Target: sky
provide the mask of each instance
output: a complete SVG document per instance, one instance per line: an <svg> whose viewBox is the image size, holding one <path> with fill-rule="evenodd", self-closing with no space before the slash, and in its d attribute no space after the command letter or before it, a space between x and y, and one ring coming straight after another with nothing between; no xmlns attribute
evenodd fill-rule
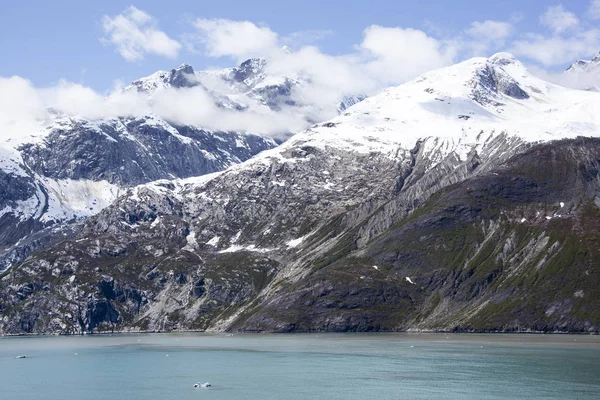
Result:
<svg viewBox="0 0 600 400"><path fill-rule="evenodd" d="M275 76L303 76L311 82L294 93L295 99L312 105L316 114L310 118L325 120L334 117L336 101L345 94L373 95L389 86L401 84L430 70L450 65L475 56L490 56L499 51L512 53L539 76L566 85L562 71L578 58L590 59L600 51L600 0L540 1L422 0L418 1L380 0L284 1L280 0L228 1L147 1L134 3L112 0L92 2L65 0L55 2L21 0L2 4L0 15L0 135L18 135L48 123L52 110L93 119L121 116L137 116L153 113L180 124L195 124L214 129L227 129L268 133L299 130L306 126L304 111L290 108L276 114L247 98L248 109L245 113L225 114L214 106L204 89L165 91L149 101L133 93L123 93L123 87L134 80L160 70L168 70L186 62L198 70L234 66L251 57L267 58L269 73ZM596 85L600 84L600 76L577 78L577 84Z"/></svg>
<svg viewBox="0 0 600 400"><path fill-rule="evenodd" d="M541 60L542 56L528 58L527 50L523 48L518 56L549 69L564 68L574 58L591 58L600 48L600 34L588 32L598 26L600 15L600 3L587 0L572 0L560 2L533 0L474 1L470 0L422 0L418 1L378 0L362 1L316 0L292 1L273 0L231 1L147 1L135 3L112 0L93 2L66 0L55 2L22 0L3 4L0 16L0 51L3 61L0 65L0 77L17 75L30 80L37 86L51 86L62 79L83 84L99 91L109 91L117 81L128 82L161 69L171 69L184 62L190 63L197 69L234 65L236 57L211 57L206 54L206 48L197 37L198 29L194 22L200 19L224 19L234 21L248 21L276 32L292 48L315 44L326 54L337 55L353 53L361 42L366 28L373 25L392 28L417 29L438 40L454 40L472 28L472 23L490 21L511 25L497 28L496 36L507 35L488 48L477 51L476 56L502 50L514 50L513 42L523 40L533 45L538 40L570 40L579 35L578 42L589 41L592 45L578 45L576 50L561 49L562 54L552 56L553 60ZM145 25L163 34L181 46L171 52L154 49L141 50L139 57L124 58L107 32L105 20L126 14L131 5L154 19ZM549 25L540 18L551 7L562 8ZM453 61L469 57L469 51L462 49ZM543 39L531 37L527 35L542 35ZM489 40L480 33L478 39Z"/></svg>

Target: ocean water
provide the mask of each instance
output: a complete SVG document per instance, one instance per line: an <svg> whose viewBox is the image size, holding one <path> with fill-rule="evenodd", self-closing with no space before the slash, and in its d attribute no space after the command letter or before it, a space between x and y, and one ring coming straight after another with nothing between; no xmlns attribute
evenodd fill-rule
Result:
<svg viewBox="0 0 600 400"><path fill-rule="evenodd" d="M156 334L72 337L0 337L0 400L63 400L67 399L108 400L156 399L165 400L209 399L214 400L237 399L523 399L600 399L600 337L561 335L457 335L435 334L323 334L299 335ZM206 389L194 388L193 383L209 381L213 386ZM28 355L24 360L14 358L21 354Z"/></svg>

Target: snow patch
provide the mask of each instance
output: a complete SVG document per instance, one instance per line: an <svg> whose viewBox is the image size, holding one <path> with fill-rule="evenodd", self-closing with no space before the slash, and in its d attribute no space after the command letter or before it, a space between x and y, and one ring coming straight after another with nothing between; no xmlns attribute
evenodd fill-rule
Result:
<svg viewBox="0 0 600 400"><path fill-rule="evenodd" d="M55 180L43 177L38 177L48 192L47 206L47 210L41 218L42 222L56 221L56 222L74 219L85 218L95 215L115 201L120 193L120 188L106 181L76 180L67 179L63 180Z"/></svg>
<svg viewBox="0 0 600 400"><path fill-rule="evenodd" d="M153 222L151 223L150 228L154 228L159 224L161 219L160 220L160 216L157 216Z"/></svg>
<svg viewBox="0 0 600 400"><path fill-rule="evenodd" d="M295 239L291 240L285 243L288 248L295 248L299 246L308 236L308 235Z"/></svg>
<svg viewBox="0 0 600 400"><path fill-rule="evenodd" d="M237 245L233 245L228 248L220 251L218 252L221 253L232 253L234 252L245 251L263 253L274 251L276 249L263 248L259 248L254 245L249 245L243 246Z"/></svg>
<svg viewBox="0 0 600 400"><path fill-rule="evenodd" d="M214 236L213 238L209 240L206 244L211 246L216 247L218 244L220 240L220 237L218 236Z"/></svg>
<svg viewBox="0 0 600 400"><path fill-rule="evenodd" d="M237 242L239 239L242 233L241 229L235 236L230 239L230 243L237 243Z"/></svg>

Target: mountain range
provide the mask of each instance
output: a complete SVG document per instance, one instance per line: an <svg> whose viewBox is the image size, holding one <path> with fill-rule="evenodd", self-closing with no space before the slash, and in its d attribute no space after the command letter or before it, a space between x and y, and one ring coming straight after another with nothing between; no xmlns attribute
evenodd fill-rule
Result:
<svg viewBox="0 0 600 400"><path fill-rule="evenodd" d="M276 146L277 142L269 136L247 132L217 131L199 126L178 124L155 115L128 117L92 119L69 115L51 110L54 115L45 128L23 136L12 135L8 131L0 145L0 271L24 260L28 254L70 234L74 223L85 219L111 204L125 188L160 179L184 178L219 171L245 160L262 151ZM259 59L251 59L234 68L195 72L188 63L169 71L159 71L152 75L135 81L123 90L139 92L151 97L158 91L168 89L182 89L200 86L210 95L216 106L243 114L251 101L277 111L281 106L310 108L308 104L297 104L292 101L293 89L307 83L299 79L270 75L266 69L267 61ZM343 110L364 97L347 95L331 108ZM289 132L280 132L283 137Z"/></svg>
<svg viewBox="0 0 600 400"><path fill-rule="evenodd" d="M32 221L20 240L43 236L0 275L0 330L3 334L194 330L272 332L351 331L503 331L600 332L599 294L600 158L600 93L565 88L535 77L511 54L500 53L488 58L476 58L426 74L340 110L341 115L295 134L280 145L257 135L208 132L192 127L174 127L158 117L97 123L69 118L65 130L53 130L40 142L16 147L21 158L3 166L5 182L23 176L23 194L9 192L13 184L0 188L12 210L2 215L4 226L21 226L8 220ZM228 93L214 91L207 80L187 66L137 81L126 89L151 93L169 85L204 85L220 106L243 111L244 105L232 93L253 97L274 110L288 95L285 87L302 84L301 78L274 79L280 89L263 91L266 78L255 78L262 62L251 59L239 67L211 74L226 82L237 82ZM55 193L86 191L82 197L89 200L88 180L94 184L96 205L77 215L86 220L67 224L58 221L78 220L73 211L44 226L44 215L56 215L51 201L37 208L24 207L31 193L56 186ZM106 147L135 141L149 158L114 156L128 164L111 162ZM217 145L207 158L205 136L220 142L244 140L240 155ZM160 135L155 148L141 139L151 135L145 129ZM94 146L70 145L77 136ZM19 236L5 235L4 243ZM168 156L190 152L185 158Z"/></svg>

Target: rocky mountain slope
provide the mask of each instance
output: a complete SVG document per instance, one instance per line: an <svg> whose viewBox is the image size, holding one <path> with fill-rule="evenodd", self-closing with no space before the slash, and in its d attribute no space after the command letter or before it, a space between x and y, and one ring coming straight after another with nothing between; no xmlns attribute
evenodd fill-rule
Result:
<svg viewBox="0 0 600 400"><path fill-rule="evenodd" d="M74 333L104 331L199 329L257 331L495 330L600 331L598 249L600 142L597 138L600 128L598 93L571 90L537 79L509 54L499 54L487 59L478 58L428 74L350 107L342 115L296 135L282 145L220 172L196 178L157 181L126 190L113 204L89 219L75 237L35 254L0 277L0 333Z"/></svg>
<svg viewBox="0 0 600 400"><path fill-rule="evenodd" d="M44 247L46 242L33 234L50 227L45 233L57 233L60 238L65 232L58 232L62 225L72 223L95 214L110 204L128 187L159 179L195 176L218 171L247 159L263 150L275 147L276 143L271 139L256 135L227 132L213 132L190 126L175 126L155 116L139 118L117 118L108 120L94 121L60 115L43 131L29 137L5 142L0 148L0 264L1 270L20 260L33 249Z"/></svg>

